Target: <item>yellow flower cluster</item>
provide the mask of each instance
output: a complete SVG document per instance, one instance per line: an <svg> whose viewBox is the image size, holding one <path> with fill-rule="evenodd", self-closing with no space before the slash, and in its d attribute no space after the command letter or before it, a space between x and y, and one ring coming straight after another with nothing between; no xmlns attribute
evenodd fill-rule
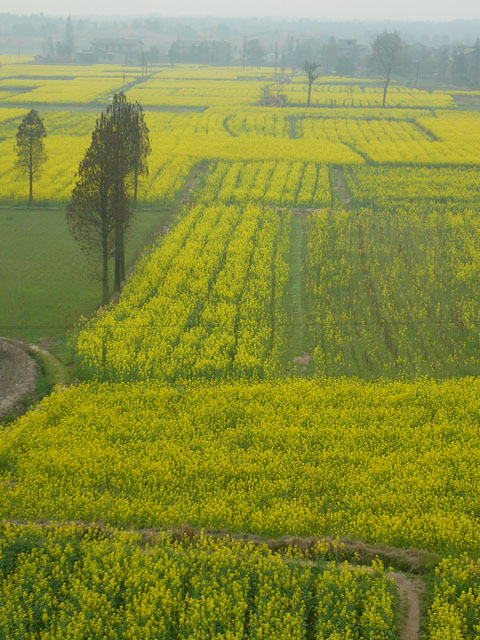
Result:
<svg viewBox="0 0 480 640"><path fill-rule="evenodd" d="M75 173L89 143L89 136L50 135L45 140L45 146L48 156L48 160L41 168L39 179L34 184L34 196L36 204L46 204L58 202L64 202L69 199L75 182ZM28 201L28 179L15 168L15 161L16 157L13 150L13 140L9 139L0 142L0 201L19 203Z"/></svg>
<svg viewBox="0 0 480 640"><path fill-rule="evenodd" d="M284 304L288 279L287 254L289 247L290 215L248 204L243 208L217 205L205 206L199 205L189 210L153 253L144 259L130 278L117 305L111 309L101 311L76 337L76 350L86 371L97 378L113 380L148 379L175 380L202 377L217 379L233 376L264 376L267 370L270 375L279 369L285 328Z"/></svg>
<svg viewBox="0 0 480 640"><path fill-rule="evenodd" d="M449 209L469 207L478 200L478 185L480 178L480 170L475 167L416 167L414 171L409 167L377 167L365 167L346 168L345 175L348 188L356 204L378 208L389 208L393 205L400 207L414 207L419 204L425 209L439 208L439 204L448 204Z"/></svg>
<svg viewBox="0 0 480 640"><path fill-rule="evenodd" d="M0 636L12 640L79 640L87 638L138 640L242 640L246 637L256 640L306 640L308 624L317 629L317 638L342 637L393 640L397 638L398 618L391 609L395 599L394 587L380 568L368 574L351 566L322 561L314 568L304 562L300 551L287 556L275 555L266 548L243 545L227 540L215 542L207 538L174 542L166 536L158 536L145 543L139 535L121 532L105 534L95 529L79 529L72 526L42 530L31 526L4 526L0 531ZM340 596L345 597L345 607L330 613L331 605Z"/></svg>
<svg viewBox="0 0 480 640"><path fill-rule="evenodd" d="M427 164L447 165L456 163L471 164L478 164L480 160L480 144L475 136L467 140L467 136L462 134L462 129L465 119L456 115L451 116L445 115L441 117L419 119L418 123L404 120L364 119L348 117L344 118L303 118L303 138L338 140L354 152L374 163ZM470 127L478 126L480 118L470 118ZM436 119L442 124L437 125Z"/></svg>
<svg viewBox="0 0 480 640"><path fill-rule="evenodd" d="M55 78L49 79L27 80L20 78L14 82L5 80L0 82L0 86L18 87L18 90L1 100L5 103L11 103L25 102L30 105L59 103L82 104L93 102L106 102L107 97L114 93L122 90L122 78L117 76L96 78L86 77L77 77L69 79L61 79ZM0 97L4 94L2 90ZM29 89L25 93L25 88Z"/></svg>
<svg viewBox="0 0 480 640"><path fill-rule="evenodd" d="M315 346L314 357L318 372L328 375L356 375L367 378L385 375L393 377L427 375L442 377L477 374L480 343L480 304L476 291L480 270L479 254L471 232L478 229L477 210L465 210L461 213L445 211L426 213L421 205L403 210L382 212L365 209L354 211L322 211L309 218L308 235L307 280L313 313L312 332Z"/></svg>
<svg viewBox="0 0 480 640"><path fill-rule="evenodd" d="M140 184L139 202L148 205L173 201L181 189L194 164L199 161L256 162L247 173L248 182L256 168L260 173L260 184L253 187L256 195L263 180L272 177L269 201L306 207L329 203L317 194L312 194L316 186L315 167L332 164L359 165L366 163L452 165L456 163L476 165L480 164L480 137L474 133L480 129L478 115L437 110L435 117L422 110L396 109L284 109L238 105L238 98L232 98L233 102L211 106L203 111L171 112L165 111L146 112L153 152L150 158L150 176ZM35 189L36 202L50 204L68 202L79 160L86 147L98 112L81 112L49 111L46 104L44 116L48 135L47 142L49 157ZM5 201L25 202L28 182L14 170L14 137L23 110L3 108L0 117L1 156L0 175L0 200ZM105 98L113 85L122 79L117 76L97 77L80 76L74 80L43 80L48 86L12 96L13 102L30 104L33 94L50 96L51 104L61 104L63 99L80 102L100 99L98 83L102 84ZM218 85L228 94L228 82L219 80ZM78 94L70 93L69 82L78 86ZM233 196L232 202L242 202L242 186L237 197ZM281 182L286 184L286 196L280 196ZM32 83L36 81L20 78L14 82ZM48 84L65 83L66 90L59 84L55 90ZM168 79L173 86L181 80ZM86 93L81 88L90 87ZM149 82L137 86L145 87Z"/></svg>
<svg viewBox="0 0 480 640"><path fill-rule="evenodd" d="M434 640L462 640L466 638L478 638L480 634L480 562L464 555L456 558L449 557L444 559L435 570L434 593L433 601L428 613L429 621L429 639Z"/></svg>
<svg viewBox="0 0 480 640"><path fill-rule="evenodd" d="M198 195L201 202L224 202L230 204L244 204L257 201L266 204L304 208L324 206L331 204L332 198L328 166L311 163L279 161L281 162L266 161L264 162L237 162L231 163L219 162L212 166Z"/></svg>
<svg viewBox="0 0 480 640"><path fill-rule="evenodd" d="M59 204L69 200L75 181L75 175L79 164L90 141L90 135L95 125L96 113L81 113L60 111L41 113L48 133L45 143L48 158L40 173L39 178L34 185L35 203L40 204ZM139 189L139 199L142 205L154 205L160 202L171 203L184 186L186 180L197 160L188 156L171 154L152 140L152 153L149 157L149 176L140 180ZM15 133L21 118L25 111L18 109L5 109L0 111L0 127L3 139L0 143L0 201L20 203L28 200L28 180L16 170L14 149ZM153 122L157 124L154 117Z"/></svg>
<svg viewBox="0 0 480 640"><path fill-rule="evenodd" d="M222 384L216 385L192 384L169 386L155 382L86 384L56 392L2 433L0 440L0 518L75 520L139 527L158 527L188 523L195 527L278 536L344 536L400 547L477 553L480 549L477 484L480 449L478 435L480 380L472 378L443 381L387 382L367 383L351 379Z"/></svg>
<svg viewBox="0 0 480 640"><path fill-rule="evenodd" d="M248 105L257 102L261 96L263 83L256 81L231 81L223 80L219 81L198 79L194 81L190 79L168 78L161 74L145 82L137 85L126 93L131 100L137 100L146 106L202 106L206 107L213 106L223 106Z"/></svg>

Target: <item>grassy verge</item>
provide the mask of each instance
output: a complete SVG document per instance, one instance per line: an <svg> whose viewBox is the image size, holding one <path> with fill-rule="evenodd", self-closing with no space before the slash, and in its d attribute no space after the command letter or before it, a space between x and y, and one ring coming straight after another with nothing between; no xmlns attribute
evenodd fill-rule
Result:
<svg viewBox="0 0 480 640"><path fill-rule="evenodd" d="M91 313L101 300L100 261L89 259L82 253L70 234L62 211L12 208L0 210L0 256L0 335L20 339L29 343L45 338L61 342L69 328L84 314ZM146 245L154 239L155 233L167 223L172 214L171 209L161 208L155 210L137 210L126 241L127 269L131 268L135 260Z"/></svg>
<svg viewBox="0 0 480 640"><path fill-rule="evenodd" d="M287 306L287 361L285 365L287 373L298 375L307 375L313 372L313 364L311 360L311 353L312 343L306 319L309 315L308 302L306 291L305 274L304 264L306 251L306 239L304 227L304 215L292 215L290 259L290 271L289 292Z"/></svg>

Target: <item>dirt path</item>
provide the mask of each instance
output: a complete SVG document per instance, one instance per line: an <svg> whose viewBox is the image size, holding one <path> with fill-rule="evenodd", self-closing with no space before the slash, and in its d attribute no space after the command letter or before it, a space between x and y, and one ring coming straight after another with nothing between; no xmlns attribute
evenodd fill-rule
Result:
<svg viewBox="0 0 480 640"><path fill-rule="evenodd" d="M182 206L186 205L189 201L191 197L192 192L196 187L200 179L206 172L208 168L208 162L201 162L195 166L186 183L180 200L180 205Z"/></svg>
<svg viewBox="0 0 480 640"><path fill-rule="evenodd" d="M21 343L11 340L0 338L0 421L24 408L25 404L34 399L39 371L35 360L29 356L25 347Z"/></svg>
<svg viewBox="0 0 480 640"><path fill-rule="evenodd" d="M285 536L278 538L270 538L260 535L244 533L232 533L224 530L201 528L196 528L186 525L175 527L151 528L135 528L107 526L100 522L68 521L59 521L43 519L26 520L20 519L6 519L2 521L17 526L26 526L31 525L43 528L52 528L74 526L84 529L95 529L103 531L106 535L120 530L140 535L145 541L154 539L158 536L166 534L177 540L185 538L195 538L203 536L216 540L230 539L241 543L265 546L276 553L296 547L304 552L315 550L320 542L329 545L331 554L339 561L347 560L359 565L370 565L374 559L379 558L385 566L396 566L395 571L402 575L406 572L417 575L422 575L430 572L440 558L425 550L404 549L382 545L373 545L363 541L353 540L347 537L334 539L328 536L316 538L305 538L293 536Z"/></svg>
<svg viewBox="0 0 480 640"><path fill-rule="evenodd" d="M404 623L401 630L401 640L419 640L420 636L421 602L421 597L425 589L425 583L419 578L412 578L403 573L397 572L388 572L387 577L393 580L397 588L401 605L401 609L404 615Z"/></svg>

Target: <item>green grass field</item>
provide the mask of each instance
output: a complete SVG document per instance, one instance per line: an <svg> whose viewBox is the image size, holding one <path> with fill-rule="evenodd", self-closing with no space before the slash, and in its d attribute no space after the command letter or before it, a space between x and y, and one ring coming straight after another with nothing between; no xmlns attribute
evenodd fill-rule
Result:
<svg viewBox="0 0 480 640"><path fill-rule="evenodd" d="M61 339L81 315L90 313L101 302L101 281L100 262L83 254L69 232L63 210L21 209L12 207L0 210L0 256L0 335L35 341L42 337ZM167 221L170 212L165 210L153 211L139 210L136 214L126 242L127 269L131 267L137 257Z"/></svg>

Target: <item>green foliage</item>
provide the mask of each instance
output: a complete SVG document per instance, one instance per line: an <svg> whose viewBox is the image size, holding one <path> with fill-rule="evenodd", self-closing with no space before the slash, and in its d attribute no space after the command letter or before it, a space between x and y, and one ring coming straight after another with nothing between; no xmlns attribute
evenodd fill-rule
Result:
<svg viewBox="0 0 480 640"><path fill-rule="evenodd" d="M22 172L27 173L31 171L36 176L47 157L43 140L47 135L42 119L38 114L36 110L32 109L22 120L18 127L16 135L16 141L15 150L17 154L17 166Z"/></svg>

